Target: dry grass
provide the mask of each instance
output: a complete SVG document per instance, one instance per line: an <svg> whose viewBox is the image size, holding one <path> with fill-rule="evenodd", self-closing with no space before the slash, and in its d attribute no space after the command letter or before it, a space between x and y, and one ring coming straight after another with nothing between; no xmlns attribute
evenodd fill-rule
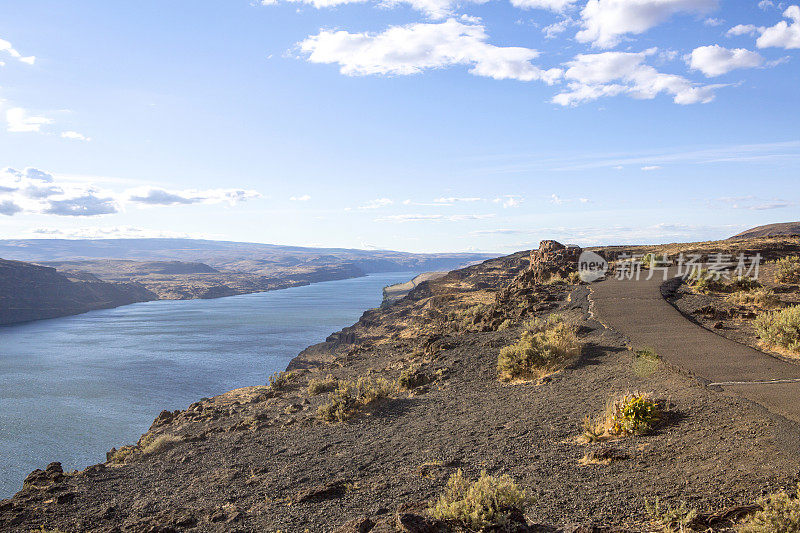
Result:
<svg viewBox="0 0 800 533"><path fill-rule="evenodd" d="M766 288L757 289L737 292L731 294L726 297L726 301L734 305L745 306L750 306L762 309L771 309L779 306L781 302L779 297L771 290Z"/></svg>
<svg viewBox="0 0 800 533"><path fill-rule="evenodd" d="M763 508L749 517L741 527L741 533L795 533L800 531L800 499L789 496L784 490L761 499L758 504ZM800 490L800 484L797 489Z"/></svg>
<svg viewBox="0 0 800 533"><path fill-rule="evenodd" d="M361 377L356 381L339 381L336 388L329 395L328 401L318 408L317 415L321 420L329 422L344 421L354 416L361 407L368 405L378 400L390 397L396 391L396 385L384 378Z"/></svg>
<svg viewBox="0 0 800 533"><path fill-rule="evenodd" d="M497 367L499 378L504 381L537 379L547 374L565 367L570 360L580 354L582 347L576 335L574 326L566 323L560 315L553 314L545 321L537 320L528 325L528 330L523 333L519 341L500 350Z"/></svg>
<svg viewBox="0 0 800 533"><path fill-rule="evenodd" d="M492 530L503 531L502 527L511 524L514 513L522 513L531 500L524 490L519 489L512 479L508 475L492 476L483 471L478 480L472 482L464 477L463 473L460 469L450 477L445 491L428 511L434 519L454 522L470 531L483 531L489 528L497 528Z"/></svg>
<svg viewBox="0 0 800 533"><path fill-rule="evenodd" d="M143 454L148 455L159 453L167 450L179 443L182 442L182 438L176 435L164 434L157 437L150 439L143 438L140 444Z"/></svg>
<svg viewBox="0 0 800 533"><path fill-rule="evenodd" d="M307 388L308 395L312 396L332 391L337 387L338 380L329 374L324 378L319 379L315 378L310 379Z"/></svg>

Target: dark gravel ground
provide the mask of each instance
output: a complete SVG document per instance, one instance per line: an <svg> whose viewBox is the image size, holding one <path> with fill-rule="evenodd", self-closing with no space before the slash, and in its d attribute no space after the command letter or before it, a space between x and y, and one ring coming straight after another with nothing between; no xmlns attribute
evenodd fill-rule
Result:
<svg viewBox="0 0 800 533"><path fill-rule="evenodd" d="M795 484L800 463L800 427L745 400L710 389L679 371L662 364L645 369L635 363L624 339L587 317L587 287L559 286L546 289L550 305L578 325L585 348L580 359L542 384L505 385L496 380L498 350L519 337L518 325L502 331L451 331L431 342L409 333L409 328L421 331L422 311L430 302L430 287L415 291L402 308L369 315L355 331L361 335L396 320L392 336L374 336L355 350L350 344L319 348L321 367L293 377L285 390L254 386L195 404L188 411L160 416L145 440L158 435L178 435L182 440L151 454L134 453L126 464L97 466L63 477L55 467L32 478L15 498L0 502L0 531L26 531L42 526L68 531L191 531L327 532L361 515L390 522L399 506L423 506L441 491L450 475L460 468L474 478L481 470L511 476L535 498L525 515L530 522L558 525L598 524L646 532L645 500L655 498L708 511L753 502L760 494ZM313 415L325 396L308 396L304 388L309 378L331 373L345 379L372 373L393 378L412 363L420 363L432 376L441 374L433 383L380 402L349 422L332 424L317 421ZM666 423L652 435L599 444L578 443L583 417L601 412L610 395L636 390L650 392L670 405ZM580 465L586 453L601 446L612 446L624 458L607 465ZM501 286L483 274L496 263L469 271L481 280L462 292L496 290ZM386 523L372 531L391 531Z"/></svg>

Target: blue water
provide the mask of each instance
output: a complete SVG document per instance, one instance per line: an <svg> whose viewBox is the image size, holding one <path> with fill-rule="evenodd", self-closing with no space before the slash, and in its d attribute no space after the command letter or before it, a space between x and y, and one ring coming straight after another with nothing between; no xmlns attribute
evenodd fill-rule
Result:
<svg viewBox="0 0 800 533"><path fill-rule="evenodd" d="M329 334L355 322L365 310L380 304L383 286L410 280L416 272L374 274L364 278L321 283L276 291L210 300L156 301L15 326L0 327L0 498L8 497L21 488L22 481L29 472L52 461L61 461L65 470L79 469L105 460L106 450L135 442L163 409L183 409L202 397L210 397L243 386L264 384L273 372L284 369L292 357L310 345L324 340Z"/></svg>

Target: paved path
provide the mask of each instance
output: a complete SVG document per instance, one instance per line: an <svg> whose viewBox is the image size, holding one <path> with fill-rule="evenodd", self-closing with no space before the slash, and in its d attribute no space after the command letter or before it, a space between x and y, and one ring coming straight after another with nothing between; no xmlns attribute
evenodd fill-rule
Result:
<svg viewBox="0 0 800 533"><path fill-rule="evenodd" d="M761 352L722 337L689 321L662 297L660 286L664 283L661 273L648 281L644 273L640 281L622 281L610 279L591 285L592 310L599 321L630 339L633 347L650 347L666 361L691 372L696 376L756 402L773 412L800 423L800 366L778 360Z"/></svg>

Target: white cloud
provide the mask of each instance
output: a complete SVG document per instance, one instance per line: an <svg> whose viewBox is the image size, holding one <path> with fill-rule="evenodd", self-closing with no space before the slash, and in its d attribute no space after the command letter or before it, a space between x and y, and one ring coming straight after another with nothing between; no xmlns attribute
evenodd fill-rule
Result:
<svg viewBox="0 0 800 533"><path fill-rule="evenodd" d="M691 69L700 71L707 77L713 77L722 75L736 69L745 68L754 68L760 66L764 63L764 59L759 53L740 48L736 49L729 49L716 45L697 47L692 51L688 60Z"/></svg>
<svg viewBox="0 0 800 533"><path fill-rule="evenodd" d="M568 27L573 25L577 22L573 18L569 17L566 17L558 21L542 28L542 31L546 39L552 39L556 37L567 30Z"/></svg>
<svg viewBox="0 0 800 533"><path fill-rule="evenodd" d="M34 228L31 233L35 235L44 235L61 238L88 239L117 238L184 238L207 239L219 238L219 235L203 234L194 234L164 230L153 230L127 225L121 226L86 227L70 228Z"/></svg>
<svg viewBox="0 0 800 533"><path fill-rule="evenodd" d="M92 139L78 132L72 131L65 131L60 134L62 138L74 140L85 141L90 141Z"/></svg>
<svg viewBox="0 0 800 533"><path fill-rule="evenodd" d="M391 205L395 202L388 198L379 198L377 199L371 200L359 207L359 209L367 210L368 209L377 209Z"/></svg>
<svg viewBox="0 0 800 533"><path fill-rule="evenodd" d="M64 177L55 178L52 174L33 168L21 170L6 168L0 172L0 201L4 202L3 214L46 214L85 217L117 213L125 205L144 206L171 206L185 204L208 204L227 203L231 205L261 196L255 191L241 189L177 190L169 190L153 187L140 187L120 192L96 187L91 181L70 180Z"/></svg>
<svg viewBox="0 0 800 533"><path fill-rule="evenodd" d="M720 26L726 22L722 19L714 18L709 17L704 20L703 23L705 26L714 27Z"/></svg>
<svg viewBox="0 0 800 533"><path fill-rule="evenodd" d="M593 46L601 48L611 48L617 45L626 34L641 34L655 26L664 22L677 13L706 13L718 7L718 0L589 0L581 13L584 28L575 37L581 42L591 42Z"/></svg>
<svg viewBox="0 0 800 533"><path fill-rule="evenodd" d="M650 49L644 52L635 53L625 52L606 52L595 54L580 54L566 64L565 78L569 81L568 90L557 95L552 99L554 103L565 106L574 105L604 97L626 94L634 98L643 99L652 99L662 92L672 95L674 102L679 104L708 103L714 99L714 91L719 85L698 86L680 75L662 73L645 63L646 57L655 53L657 49Z"/></svg>
<svg viewBox="0 0 800 533"><path fill-rule="evenodd" d="M13 48L12 44L6 40L0 39L0 52L5 52L14 58L24 63L31 65L35 64L35 56L22 56L22 54Z"/></svg>
<svg viewBox="0 0 800 533"><path fill-rule="evenodd" d="M504 196L495 198L493 201L494 203L501 204L503 208L515 208L520 206L524 200L521 196L513 195L506 195Z"/></svg>
<svg viewBox="0 0 800 533"><path fill-rule="evenodd" d="M759 28L754 25L750 24L746 25L740 24L729 29L726 33L726 37L732 37L746 35L755 35L759 32L760 28Z"/></svg>
<svg viewBox="0 0 800 533"><path fill-rule="evenodd" d="M407 5L412 8L425 14L430 18L435 19L442 19L452 14L456 0L383 0L378 2L378 6L386 8L394 8L403 5ZM359 4L367 2L371 0L285 0L289 2L299 3L310 5L318 9L334 7L347 4ZM261 0L261 5L275 5L280 2L277 0ZM489 0L466 0L475 3L483 3ZM565 0L550 0L556 2Z"/></svg>
<svg viewBox="0 0 800 533"><path fill-rule="evenodd" d="M300 196L294 196L290 197L290 201L303 202L305 202L311 200L311 196L307 194Z"/></svg>
<svg viewBox="0 0 800 533"><path fill-rule="evenodd" d="M217 189L199 190L195 189L179 190L167 190L159 188L145 187L127 190L124 196L125 201L136 204L152 206L160 206L196 204L209 204L226 203L233 205L247 200L261 197L260 193L252 190L236 189Z"/></svg>
<svg viewBox="0 0 800 533"><path fill-rule="evenodd" d="M545 9L557 12L562 12L573 6L578 0L511 0L511 4L516 7L526 9Z"/></svg>
<svg viewBox="0 0 800 533"><path fill-rule="evenodd" d="M298 43L299 48L312 63L339 64L341 73L352 76L375 75L408 75L420 73L426 70L444 68L459 65L469 66L469 72L474 75L499 79L513 79L523 81L540 80L552 85L561 75L561 69L542 70L530 62L540 54L536 50L520 47L500 47L487 43L488 35L481 24L465 24L452 18L442 23L420 23L391 27L379 34L325 30Z"/></svg>
<svg viewBox="0 0 800 533"><path fill-rule="evenodd" d="M759 48L778 47L786 49L796 49L800 48L800 6L796 5L792 5L786 9L783 14L785 18L789 19L793 22L790 24L785 21L781 21L771 27L761 30L761 34L756 43Z"/></svg>
<svg viewBox="0 0 800 533"><path fill-rule="evenodd" d="M758 7L764 10L775 7L774 1L770 0L762 0L758 2Z"/></svg>
<svg viewBox="0 0 800 533"><path fill-rule="evenodd" d="M40 132L41 126L53 123L53 120L43 116L30 116L25 109L18 107L14 107L6 110L7 132Z"/></svg>
<svg viewBox="0 0 800 533"><path fill-rule="evenodd" d="M466 202L468 203L481 201L483 198L475 197L442 197L432 200L436 204L450 205L461 202Z"/></svg>
<svg viewBox="0 0 800 533"><path fill-rule="evenodd" d="M641 167L641 170L646 172L658 170L662 168L661 166L655 165L648 165L650 166L645 166Z"/></svg>

